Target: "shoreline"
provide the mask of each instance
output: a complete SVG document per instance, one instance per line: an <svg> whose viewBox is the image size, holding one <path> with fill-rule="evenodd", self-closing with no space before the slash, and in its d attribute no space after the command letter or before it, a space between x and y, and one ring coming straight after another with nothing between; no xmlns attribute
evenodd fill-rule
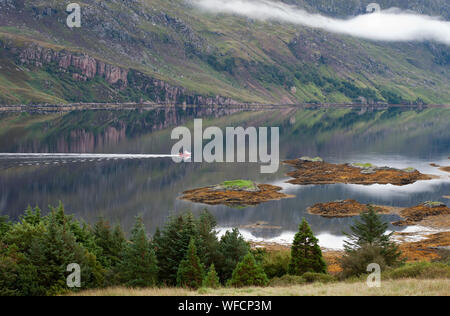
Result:
<svg viewBox="0 0 450 316"><path fill-rule="evenodd" d="M4 105L0 105L0 113L31 112L53 113L77 111L82 110L151 110L159 108L177 107L184 108L223 108L249 110L253 111L262 110L294 108L315 109L338 108L354 108L359 109L364 108L368 109L381 110L391 108L420 109L431 108L446 108L450 109L450 104L408 105L410 104L369 104L335 103L331 103L315 104L311 103L289 104L271 104L249 103L238 103L226 105L208 104L179 104L169 103L165 104L155 103L137 103L127 102L125 103L79 103L57 104L40 104L28 105L24 104Z"/></svg>
<svg viewBox="0 0 450 316"><path fill-rule="evenodd" d="M394 233L393 238L402 252L402 256L407 262L428 261L439 259L450 252L450 229L437 229L418 225L410 226L404 231ZM321 246L322 253L327 264L329 273L338 273L342 271L339 262L345 252L343 249L334 249ZM272 241L249 241L250 245L252 249L265 249L269 252L287 252L291 250L291 244Z"/></svg>

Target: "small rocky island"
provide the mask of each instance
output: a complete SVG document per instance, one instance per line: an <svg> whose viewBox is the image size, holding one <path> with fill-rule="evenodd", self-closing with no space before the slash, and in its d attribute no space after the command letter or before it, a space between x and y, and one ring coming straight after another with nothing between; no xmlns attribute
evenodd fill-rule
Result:
<svg viewBox="0 0 450 316"><path fill-rule="evenodd" d="M358 184L368 185L373 184L391 184L400 186L410 184L420 180L432 180L435 176L423 174L413 168L399 169L388 167L381 167L375 166L369 163L357 163L335 164L325 162L319 157L314 158L306 157L302 157L298 159L284 161L284 163L292 166L297 169L286 174L293 178L288 183L301 185L318 184L333 184L337 183Z"/></svg>
<svg viewBox="0 0 450 316"><path fill-rule="evenodd" d="M324 203L318 203L312 206L307 209L308 213L328 218L340 218L357 216L368 210L369 206L373 208L377 213L384 214L394 214L399 215L402 219L391 224L397 226L407 226L420 225L425 227L444 228L450 228L450 208L444 203L437 201L428 201L412 207L406 208L365 204L359 202L351 199L347 200L341 200Z"/></svg>
<svg viewBox="0 0 450 316"><path fill-rule="evenodd" d="M398 226L412 226L417 225L418 230L409 232L395 232L394 235L405 258L409 261L421 261L425 260L429 261L442 258L443 255L447 255L450 248L450 215L450 208L440 201L427 201L413 207L405 208L367 204L363 204L354 200L348 199L316 204L307 209L310 214L319 215L328 218L339 218L357 216L366 211L370 205L377 212L381 214L394 214L400 216L402 219L391 224ZM441 231L437 233L430 233L430 231Z"/></svg>
<svg viewBox="0 0 450 316"><path fill-rule="evenodd" d="M449 172L450 174L450 166L441 166L437 164L433 163L430 163L430 166L438 168L442 171Z"/></svg>
<svg viewBox="0 0 450 316"><path fill-rule="evenodd" d="M393 223L393 225L400 226L406 226L415 225L419 224L423 226L442 227L450 227L450 208L443 203L438 201L428 201L419 205L401 210L399 214L405 220L398 221Z"/></svg>
<svg viewBox="0 0 450 316"><path fill-rule="evenodd" d="M363 204L357 201L350 199L346 200L341 200L324 203L318 203L307 209L308 213L315 215L319 215L326 218L337 218L350 217L357 216L364 212L368 210L369 206L372 206L374 210L378 213L383 214L390 214L391 210L386 207L376 206L368 204Z"/></svg>
<svg viewBox="0 0 450 316"><path fill-rule="evenodd" d="M232 181L226 181L217 185L189 190L184 192L180 199L191 201L191 202L202 203L210 205L224 205L234 207L254 206L264 202L286 198L294 197L280 192L282 189L281 187L265 184L256 184L255 182L248 180L236 180Z"/></svg>

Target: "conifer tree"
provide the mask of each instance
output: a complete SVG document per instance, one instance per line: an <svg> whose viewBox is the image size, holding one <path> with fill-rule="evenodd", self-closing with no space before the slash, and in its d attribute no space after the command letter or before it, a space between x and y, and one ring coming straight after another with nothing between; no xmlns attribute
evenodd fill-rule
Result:
<svg viewBox="0 0 450 316"><path fill-rule="evenodd" d="M82 288L97 287L103 285L103 273L101 267L98 263L93 255L85 248L76 242L76 239L69 226L63 221L61 225L59 214L52 212L49 216L46 229L42 236L33 240L28 258L33 266L37 268L37 276L38 284L47 292L33 295L52 295L68 289L66 283L66 269L69 264L76 263L80 265L82 278Z"/></svg>
<svg viewBox="0 0 450 316"><path fill-rule="evenodd" d="M98 254L98 258L99 260L105 268L114 268L120 261L120 257L122 253L125 242L125 237L122 230L117 224L114 229L115 230L111 230L110 224L101 217L94 226L93 232L96 245L100 248L100 252Z"/></svg>
<svg viewBox="0 0 450 316"><path fill-rule="evenodd" d="M350 227L351 233L344 233L347 237L344 247L347 254L358 251L363 247L367 253L367 248L377 248L384 259L384 262L389 266L394 265L399 262L399 258L401 254L396 244L391 239L393 233L387 234L388 223L383 221L380 215L374 211L373 207L369 206L367 212L362 213L359 220L355 220L354 224Z"/></svg>
<svg viewBox="0 0 450 316"><path fill-rule="evenodd" d="M7 245L6 252L2 253L0 246L0 267L5 263L5 277L11 282L11 276L15 276L14 282L7 285L8 291L22 295L47 295L58 294L69 289L66 284L67 266L72 263L80 264L81 271L81 285L82 289L103 286L103 270L93 254L81 244L77 240L72 230L76 225L65 215L62 206L58 214L54 208L48 216L41 217L39 208L32 210L29 206L24 216L20 217L20 222L9 227L8 231L0 242Z"/></svg>
<svg viewBox="0 0 450 316"><path fill-rule="evenodd" d="M220 287L220 283L218 275L215 269L215 268L214 264L211 264L211 265L208 272L203 281L203 287L210 288L215 288L213 289Z"/></svg>
<svg viewBox="0 0 450 316"><path fill-rule="evenodd" d="M129 286L136 287L148 287L156 285L158 271L156 255L153 249L151 248L145 232L143 221L141 217L137 217L136 222L132 230L131 235L130 243L126 245L123 255L123 259L121 263L119 272L121 280Z"/></svg>
<svg viewBox="0 0 450 316"><path fill-rule="evenodd" d="M234 287L255 286L266 286L269 281L262 267L258 264L250 251L244 258L237 266L235 270L233 271L231 280L229 281L229 285Z"/></svg>
<svg viewBox="0 0 450 316"><path fill-rule="evenodd" d="M26 210L24 215L20 217L21 222L25 222L32 225L36 225L40 223L42 219L41 215L41 211L39 207L37 205L33 210L31 206L28 206Z"/></svg>
<svg viewBox="0 0 450 316"><path fill-rule="evenodd" d="M125 234L124 233L120 225L116 224L118 225L115 225L112 233L112 241L111 239L112 244L109 249L110 250L111 260L113 265L117 265L121 259L121 256L123 252L126 242Z"/></svg>
<svg viewBox="0 0 450 316"><path fill-rule="evenodd" d="M202 264L198 256L195 244L195 240L192 238L189 245L185 258L180 263L177 275L177 285L183 287L197 289L202 286L203 279L204 275L204 269Z"/></svg>
<svg viewBox="0 0 450 316"><path fill-rule="evenodd" d="M198 237L196 241L199 257L204 266L207 267L211 266L213 263L218 261L219 253L219 242L215 228L217 224L214 216L205 209L199 216L198 220L196 221L197 233Z"/></svg>
<svg viewBox="0 0 450 316"><path fill-rule="evenodd" d="M196 229L192 214L188 213L187 214L171 217L162 231L157 230L153 239L158 261L159 273L159 281L167 285L177 285L177 276L178 270L181 260L185 257L191 238L196 239Z"/></svg>
<svg viewBox="0 0 450 316"><path fill-rule="evenodd" d="M244 239L237 228L236 228L231 231L227 231L222 237L220 241L219 248L219 253L220 257L217 263L217 270L222 283L231 278L233 271L237 265L245 256L249 252L250 248L248 243Z"/></svg>
<svg viewBox="0 0 450 316"><path fill-rule="evenodd" d="M9 221L7 216L0 216L0 240L2 240L3 236L8 232L12 225Z"/></svg>
<svg viewBox="0 0 450 316"><path fill-rule="evenodd" d="M291 260L289 266L289 273L293 275L301 275L307 272L326 273L327 269L326 264L322 256L322 252L318 244L318 240L314 235L309 225L304 218L299 226L299 232L295 235L292 247L291 248Z"/></svg>

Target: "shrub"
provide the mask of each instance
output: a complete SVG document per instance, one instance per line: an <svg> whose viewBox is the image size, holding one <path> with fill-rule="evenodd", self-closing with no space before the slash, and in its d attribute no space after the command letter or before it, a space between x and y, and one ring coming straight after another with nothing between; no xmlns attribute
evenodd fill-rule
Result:
<svg viewBox="0 0 450 316"><path fill-rule="evenodd" d="M270 280L269 285L270 286L276 287L280 287L298 285L306 283L305 279L301 276L291 275L287 274L280 277L276 277Z"/></svg>
<svg viewBox="0 0 450 316"><path fill-rule="evenodd" d="M367 273L367 268L370 263L375 263L379 264L382 270L387 266L384 259L383 254L382 248L375 246L365 245L357 250L349 252L340 260L340 264L343 270L340 274L340 278L347 278L353 276L360 276Z"/></svg>
<svg viewBox="0 0 450 316"><path fill-rule="evenodd" d="M262 266L268 278L271 279L277 277L282 277L288 273L290 259L291 259L290 253L287 251L274 251L272 252L268 252L263 256L262 261Z"/></svg>
<svg viewBox="0 0 450 316"><path fill-rule="evenodd" d="M450 278L450 266L442 263L416 262L418 263L410 263L395 269L391 269L382 274L385 278L390 279L416 278L425 279Z"/></svg>
<svg viewBox="0 0 450 316"><path fill-rule="evenodd" d="M323 283L327 283L336 281L336 279L332 276L327 274L321 273L308 272L304 274L303 273L302 278L306 281L304 282L311 283L318 282Z"/></svg>
<svg viewBox="0 0 450 316"><path fill-rule="evenodd" d="M237 266L235 270L233 271L231 280L229 281L229 285L234 287L255 286L266 286L269 281L261 266L257 264L253 255L249 252L244 258Z"/></svg>

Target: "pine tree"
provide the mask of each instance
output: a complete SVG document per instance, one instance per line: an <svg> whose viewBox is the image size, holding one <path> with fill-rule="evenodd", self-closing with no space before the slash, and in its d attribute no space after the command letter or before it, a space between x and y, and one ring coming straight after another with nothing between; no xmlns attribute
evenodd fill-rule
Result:
<svg viewBox="0 0 450 316"><path fill-rule="evenodd" d="M235 270L233 271L231 280L229 281L229 285L234 287L255 286L266 286L269 281L263 269L260 265L256 263L254 256L249 252L244 258L237 266Z"/></svg>
<svg viewBox="0 0 450 316"><path fill-rule="evenodd" d="M40 223L42 219L41 215L41 211L39 207L37 205L33 210L31 206L27 206L29 207L25 210L25 214L22 216L20 218L21 221L32 225L36 225Z"/></svg>
<svg viewBox="0 0 450 316"><path fill-rule="evenodd" d="M344 247L347 254L357 251L362 248L366 248L370 247L375 248L379 248L385 262L389 266L398 264L401 253L395 243L391 239L393 233L386 234L388 227L388 223L383 221L380 215L374 211L373 207L369 206L367 212L362 213L359 220L355 220L354 225L350 226L351 233L344 233L347 237Z"/></svg>
<svg viewBox="0 0 450 316"><path fill-rule="evenodd" d="M141 217L137 217L136 222L132 230L131 235L130 243L126 245L123 255L123 259L119 267L120 279L129 286L134 287L147 287L154 286L157 282L158 269L156 256L154 250L151 248L145 232L143 221Z"/></svg>
<svg viewBox="0 0 450 316"><path fill-rule="evenodd" d="M327 269L326 264L322 256L322 252L318 244L318 240L314 235L309 225L304 218L299 226L299 232L295 235L291 251L291 260L289 266L289 273L293 275L301 275L307 272L326 273Z"/></svg>
<svg viewBox="0 0 450 316"><path fill-rule="evenodd" d="M195 240L192 238L189 245L185 258L180 263L177 275L177 285L183 287L197 289L202 286L202 283L204 275L204 269L202 264L198 256L195 244Z"/></svg>
<svg viewBox="0 0 450 316"><path fill-rule="evenodd" d="M236 228L231 231L227 231L222 237L220 241L219 248L219 253L220 257L217 263L217 270L219 274L220 280L223 282L231 278L233 271L237 265L245 256L249 252L250 248L248 243L244 239L237 228Z"/></svg>
<svg viewBox="0 0 450 316"><path fill-rule="evenodd" d="M5 243L7 252L3 253L0 244L0 267L4 261L8 279L15 273L14 284L8 284L9 289L21 295L47 295L58 294L68 290L66 282L67 273L66 269L69 264L76 263L81 266L81 285L82 289L103 286L103 275L104 271L94 255L83 244L79 243L72 230L73 227L82 227L65 215L61 204L59 212L54 208L48 216L41 217L39 207L32 210L29 206L24 216L20 217L20 222L12 225L0 243ZM83 234L89 235L88 230L82 230Z"/></svg>
<svg viewBox="0 0 450 316"><path fill-rule="evenodd" d="M116 225L113 231L111 229L110 224L101 217L94 226L93 232L96 245L100 248L98 255L98 259L102 264L106 268L114 268L120 261L120 257L122 253L125 242L125 238L120 226Z"/></svg>
<svg viewBox="0 0 450 316"><path fill-rule="evenodd" d="M203 281L203 287L216 289L216 288L220 287L220 283L218 275L215 269L214 263L213 265L212 263L207 274L204 280Z"/></svg>
<svg viewBox="0 0 450 316"><path fill-rule="evenodd" d="M39 286L47 291L36 295L51 295L59 293L68 289L66 285L66 269L69 264L76 263L80 265L82 278L81 279L82 284L81 287L85 289L88 288L102 286L103 282L103 271L93 255L85 248L76 242L76 239L69 226L64 222L61 223L59 214L52 212L49 216L45 231L41 238L35 238L31 245L28 258L33 266L37 268L37 278Z"/></svg>
<svg viewBox="0 0 450 316"><path fill-rule="evenodd" d="M191 213L187 213L187 214L171 217L162 231L157 230L154 236L154 244L157 256L159 269L159 280L166 285L176 285L178 269L181 261L184 258L190 242L191 238L196 239L197 236L195 224Z"/></svg>
<svg viewBox="0 0 450 316"><path fill-rule="evenodd" d="M11 222L9 222L9 218L6 216L0 216L0 240L2 240L3 236L9 231L12 226Z"/></svg>
<svg viewBox="0 0 450 316"><path fill-rule="evenodd" d="M111 253L110 248L112 245L112 236L109 224L102 217L95 223L94 227L93 232L96 245L100 247L100 251L98 255L98 259L105 268L110 268L114 265L112 263L112 259L109 254Z"/></svg>
<svg viewBox="0 0 450 316"><path fill-rule="evenodd" d="M200 215L196 223L198 237L196 243L200 259L202 263L205 267L209 267L213 263L218 261L219 253L219 242L215 228L217 224L214 216L205 209Z"/></svg>
<svg viewBox="0 0 450 316"><path fill-rule="evenodd" d="M113 244L109 247L111 259L113 266L118 264L120 262L121 258L126 242L125 234L124 233L120 225L115 225L115 226L112 233L112 238L111 243Z"/></svg>

